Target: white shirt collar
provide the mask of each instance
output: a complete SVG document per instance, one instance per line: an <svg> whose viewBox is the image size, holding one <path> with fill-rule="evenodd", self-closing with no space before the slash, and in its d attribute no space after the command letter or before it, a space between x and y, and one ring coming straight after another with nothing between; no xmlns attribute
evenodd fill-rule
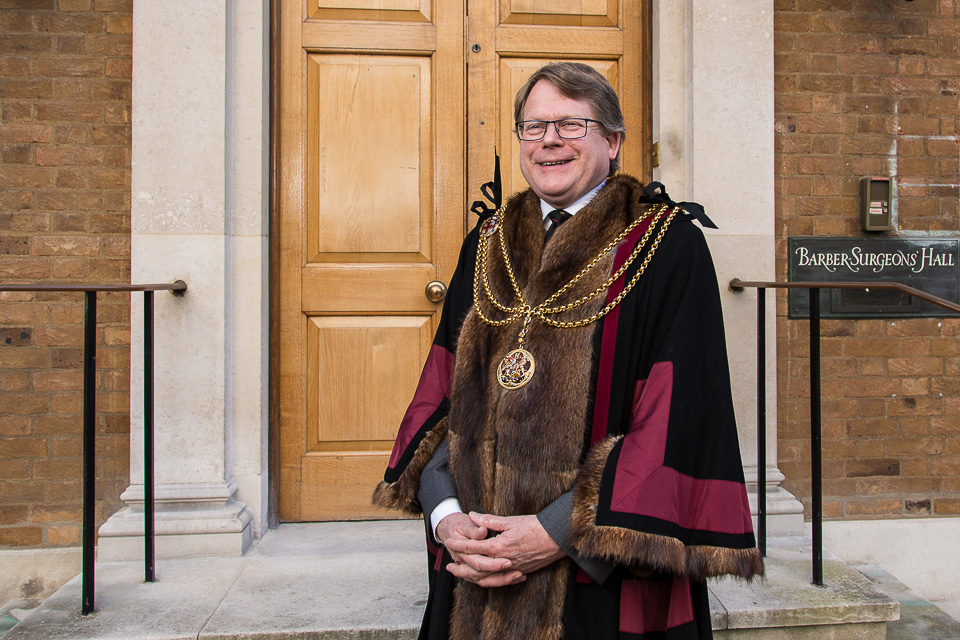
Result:
<svg viewBox="0 0 960 640"><path fill-rule="evenodd" d="M605 184L606 180L604 180L594 188L572 204L562 209L573 216L587 205L595 196L598 192ZM540 198L540 204L545 228L549 223L546 216L556 208Z"/></svg>

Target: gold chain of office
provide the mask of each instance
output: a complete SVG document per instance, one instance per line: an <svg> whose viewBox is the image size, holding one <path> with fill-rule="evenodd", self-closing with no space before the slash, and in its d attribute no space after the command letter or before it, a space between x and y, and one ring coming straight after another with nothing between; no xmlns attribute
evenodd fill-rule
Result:
<svg viewBox="0 0 960 640"><path fill-rule="evenodd" d="M518 337L518 348L508 353L501 362L497 371L498 382L506 389L516 389L528 383L535 371L535 361L531 353L524 348L524 339L532 319L536 317L546 324L558 328L576 328L588 325L603 317L618 305L631 290L645 271L678 210L661 204L657 209L646 213L630 224L598 253L580 272L548 298L534 308L526 302L518 284L510 261L504 236L504 206L485 223L478 249L473 291L474 307L483 323L493 326L506 326L523 315L524 323ZM640 224L652 216L652 221L622 266L609 276L606 281L591 292L569 303L554 307L550 306L614 249ZM616 297L593 315L579 320L563 321L550 317L582 305L607 291L630 267L643 251L661 219L663 223L635 274ZM495 297L490 287L488 271L488 246L493 240L495 230L498 237L508 277L519 304L508 308ZM495 320L484 314L480 302L481 283L488 300L496 308L509 316L501 320Z"/></svg>

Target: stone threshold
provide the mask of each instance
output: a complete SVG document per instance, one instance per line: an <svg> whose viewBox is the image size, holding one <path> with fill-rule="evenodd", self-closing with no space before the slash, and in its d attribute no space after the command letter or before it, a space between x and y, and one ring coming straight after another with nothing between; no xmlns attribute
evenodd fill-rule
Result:
<svg viewBox="0 0 960 640"><path fill-rule="evenodd" d="M142 562L106 562L97 564L95 613L80 617L80 578L73 579L5 635L3 640L167 640L370 639L415 639L426 592L426 560L423 544L423 524L419 520L351 523L285 524L264 536L243 557L157 559L157 583L144 584ZM750 584L729 579L710 582L712 617L717 639L832 638L884 638L886 622L899 618L899 604L853 568L830 556L824 557L825 588L810 585L809 540L802 538L773 538L768 543L767 576Z"/></svg>

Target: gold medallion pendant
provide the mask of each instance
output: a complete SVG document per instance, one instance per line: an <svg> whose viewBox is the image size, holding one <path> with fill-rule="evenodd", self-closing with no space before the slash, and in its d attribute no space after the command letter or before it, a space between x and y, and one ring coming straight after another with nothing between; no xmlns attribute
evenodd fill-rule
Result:
<svg viewBox="0 0 960 640"><path fill-rule="evenodd" d="M520 347L508 353L501 362L497 371L497 378L500 385L507 389L515 389L525 386L532 378L536 367L533 355Z"/></svg>

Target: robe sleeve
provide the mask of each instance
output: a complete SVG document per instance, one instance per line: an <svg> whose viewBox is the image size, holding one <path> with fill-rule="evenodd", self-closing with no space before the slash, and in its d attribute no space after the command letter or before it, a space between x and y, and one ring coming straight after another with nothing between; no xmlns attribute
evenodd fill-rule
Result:
<svg viewBox="0 0 960 640"><path fill-rule="evenodd" d="M381 507L400 510L410 515L420 515L422 511L418 496L421 473L446 435L446 420L450 405L450 391L458 333L465 316L472 305L472 291L475 259L478 243L478 230L474 229L464 240L454 275L450 282L444 302L439 326L424 366L413 398L402 419L383 480L376 488L373 495L373 503Z"/></svg>
<svg viewBox="0 0 960 640"><path fill-rule="evenodd" d="M762 559L755 544L738 443L716 274L702 232L680 215L667 231L648 269L614 317L606 317L601 349L597 403L603 405L595 415L591 448L575 482L571 537L579 553L623 564L639 573L666 572L698 580L728 574L748 579L763 572Z"/></svg>

